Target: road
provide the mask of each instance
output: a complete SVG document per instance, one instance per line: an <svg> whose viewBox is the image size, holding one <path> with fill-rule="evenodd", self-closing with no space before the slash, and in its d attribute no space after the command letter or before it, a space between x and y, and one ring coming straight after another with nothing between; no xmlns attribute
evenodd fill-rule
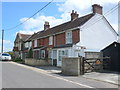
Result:
<svg viewBox="0 0 120 90"><path fill-rule="evenodd" d="M69 76L65 76L58 74L48 73L47 71L33 67L28 66L20 64L19 64L12 62L2 62L2 88L119 88L117 87L119 86L108 83L98 81L94 80L87 79L80 76L78 77Z"/></svg>

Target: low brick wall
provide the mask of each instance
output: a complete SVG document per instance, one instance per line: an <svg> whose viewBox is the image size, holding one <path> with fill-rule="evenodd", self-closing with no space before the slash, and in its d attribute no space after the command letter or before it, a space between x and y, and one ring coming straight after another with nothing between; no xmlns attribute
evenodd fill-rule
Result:
<svg viewBox="0 0 120 90"><path fill-rule="evenodd" d="M45 66L52 65L52 60L42 60L30 59L25 59L25 64L36 66Z"/></svg>
<svg viewBox="0 0 120 90"><path fill-rule="evenodd" d="M65 58L62 58L62 74L67 75L77 76L80 75L80 58L76 58L70 57L71 58L67 57L63 57Z"/></svg>
<svg viewBox="0 0 120 90"><path fill-rule="evenodd" d="M62 60L62 74L67 75L77 76L82 75L86 72L97 71L102 71L102 63L98 64L95 63L96 60L88 60L87 62L83 60L85 60L85 58L81 57L75 57L77 58L69 57L63 57Z"/></svg>

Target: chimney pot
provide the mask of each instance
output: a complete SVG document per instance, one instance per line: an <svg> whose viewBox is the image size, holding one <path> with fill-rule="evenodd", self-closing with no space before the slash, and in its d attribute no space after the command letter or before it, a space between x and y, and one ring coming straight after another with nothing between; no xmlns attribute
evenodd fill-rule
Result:
<svg viewBox="0 0 120 90"><path fill-rule="evenodd" d="M75 13L73 9L72 11L71 16L71 21L72 21L78 18L79 14L77 14L76 10Z"/></svg>
<svg viewBox="0 0 120 90"><path fill-rule="evenodd" d="M45 21L44 28L44 30L46 30L50 28L49 22Z"/></svg>

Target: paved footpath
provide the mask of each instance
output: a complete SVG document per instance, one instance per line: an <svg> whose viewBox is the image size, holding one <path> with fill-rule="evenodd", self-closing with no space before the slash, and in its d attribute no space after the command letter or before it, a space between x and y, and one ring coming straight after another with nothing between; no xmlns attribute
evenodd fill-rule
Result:
<svg viewBox="0 0 120 90"><path fill-rule="evenodd" d="M80 76L78 77L68 76L64 76L58 73L58 74L47 72L49 71L33 67L20 64L13 62L2 62L2 87L5 88L118 88L118 86L113 84L108 83L94 80L85 78Z"/></svg>

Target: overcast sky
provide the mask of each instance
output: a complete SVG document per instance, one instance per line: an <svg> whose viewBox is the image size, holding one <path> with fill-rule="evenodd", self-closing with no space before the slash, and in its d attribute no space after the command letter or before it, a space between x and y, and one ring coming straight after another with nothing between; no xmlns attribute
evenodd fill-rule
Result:
<svg viewBox="0 0 120 90"><path fill-rule="evenodd" d="M43 10L33 17L28 21L22 25L12 30L5 30L7 29L15 26L20 23L21 23L36 12L37 11L42 8L42 7L48 3L49 2L39 2L35 2L36 0L33 1L29 0L25 0L28 2L13 2L16 0L12 0L13 1L11 2L4 2L7 1L11 1L11 0L3 0L2 4L0 4L2 7L2 28L0 28L1 29L5 29L4 46L4 51L11 51L13 48L14 41L16 36L16 33L20 32L22 33L29 34L33 34L33 33L38 31L43 30L44 22L47 21L50 23L50 27L52 27L60 24L70 20L70 14L72 10L78 11L76 12L79 13L79 17L91 13L92 8L91 5L94 4L101 4L99 5L103 6L103 14L104 14L109 11L111 11L107 14L109 15L105 15L106 18L110 23L116 31L117 33L118 31L118 9L116 9L113 11L110 10L117 5L119 0L59 0L59 2L55 2L56 0L50 4L50 5L43 9ZM1 45L1 38L0 40L0 47ZM50 0L45 0L48 1L52 1ZM21 1L23 0L19 0L17 1ZM1 32L0 35L1 37ZM1 47L0 50L1 52ZM64 2L61 2L62 1Z"/></svg>

